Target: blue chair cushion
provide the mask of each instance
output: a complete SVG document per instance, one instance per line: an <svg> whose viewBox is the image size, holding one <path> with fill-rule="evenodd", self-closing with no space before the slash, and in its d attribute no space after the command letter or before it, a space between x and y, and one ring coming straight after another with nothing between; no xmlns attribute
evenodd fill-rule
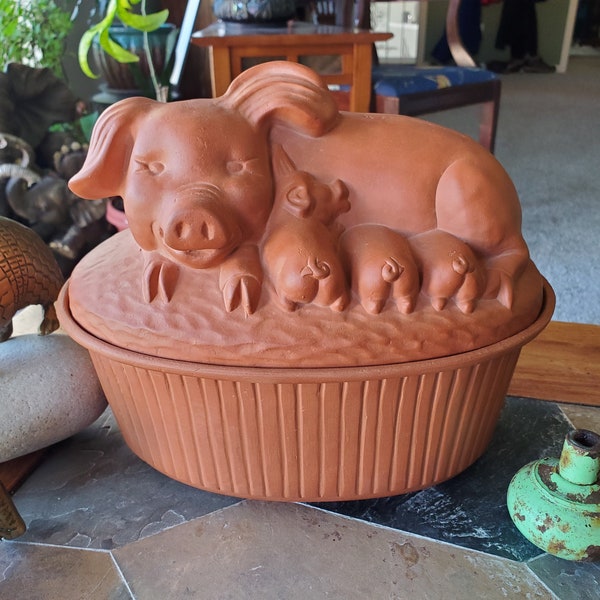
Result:
<svg viewBox="0 0 600 600"><path fill-rule="evenodd" d="M496 74L485 69L450 66L442 67L416 67L411 65L383 64L374 67L372 73L374 91L378 95L397 97L404 95L435 90L455 86L488 81L496 79Z"/></svg>

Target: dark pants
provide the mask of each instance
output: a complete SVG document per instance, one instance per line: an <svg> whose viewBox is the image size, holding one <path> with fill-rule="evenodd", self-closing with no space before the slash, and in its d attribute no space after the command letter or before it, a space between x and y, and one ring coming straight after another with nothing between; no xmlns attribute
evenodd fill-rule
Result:
<svg viewBox="0 0 600 600"><path fill-rule="evenodd" d="M499 49L510 47L511 59L522 59L527 55L536 57L538 44L537 19L535 4L537 0L504 0L495 46Z"/></svg>

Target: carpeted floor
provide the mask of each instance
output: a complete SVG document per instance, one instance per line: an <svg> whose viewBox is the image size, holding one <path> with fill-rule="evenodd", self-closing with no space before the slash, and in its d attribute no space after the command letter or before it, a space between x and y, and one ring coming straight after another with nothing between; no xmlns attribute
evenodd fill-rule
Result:
<svg viewBox="0 0 600 600"><path fill-rule="evenodd" d="M501 76L503 88L496 148L496 155L511 176L519 193L523 209L523 230L535 263L554 288L557 296L555 320L600 324L600 120L600 56L573 56L570 60L567 72L563 74L531 74L519 73ZM430 119L474 135L470 129L474 119L473 109L466 109L451 115L435 115Z"/></svg>

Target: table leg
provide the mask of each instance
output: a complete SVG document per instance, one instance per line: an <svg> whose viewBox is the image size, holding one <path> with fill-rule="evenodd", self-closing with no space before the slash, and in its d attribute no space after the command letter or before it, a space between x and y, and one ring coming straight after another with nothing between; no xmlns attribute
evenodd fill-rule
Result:
<svg viewBox="0 0 600 600"><path fill-rule="evenodd" d="M209 51L210 69L212 94L213 98L219 97L225 93L232 80L232 72L230 54L229 48L225 47L218 47L210 46Z"/></svg>
<svg viewBox="0 0 600 600"><path fill-rule="evenodd" d="M354 53L353 78L354 84L352 87L350 95L350 111L355 112L369 112L371 95L371 82L372 52L371 43L367 44L354 44Z"/></svg>

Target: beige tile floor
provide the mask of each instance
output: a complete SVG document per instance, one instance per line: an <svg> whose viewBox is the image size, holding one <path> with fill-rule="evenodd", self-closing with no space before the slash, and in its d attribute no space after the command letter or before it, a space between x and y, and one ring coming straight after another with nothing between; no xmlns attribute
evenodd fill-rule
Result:
<svg viewBox="0 0 600 600"><path fill-rule="evenodd" d="M460 599L551 598L582 600L600 598L600 566L566 562L542 553L530 560L518 561L336 513L321 506L260 502L225 498L183 486L146 467L124 447L118 456L127 463L121 471L117 460L94 444L111 428L109 412L88 430L52 448L44 462L15 495L15 502L31 529L22 539L0 543L0 599L94 600L267 599ZM574 426L600 431L600 409L563 404L562 411ZM33 313L16 326L17 333L30 329L37 316ZM91 497L93 484L104 477L109 490ZM68 497L71 508L53 510L49 503L64 504ZM121 443L117 429L107 447ZM124 511L130 489L134 502ZM143 510L150 510L150 517L144 521ZM118 533L107 535L112 526Z"/></svg>

